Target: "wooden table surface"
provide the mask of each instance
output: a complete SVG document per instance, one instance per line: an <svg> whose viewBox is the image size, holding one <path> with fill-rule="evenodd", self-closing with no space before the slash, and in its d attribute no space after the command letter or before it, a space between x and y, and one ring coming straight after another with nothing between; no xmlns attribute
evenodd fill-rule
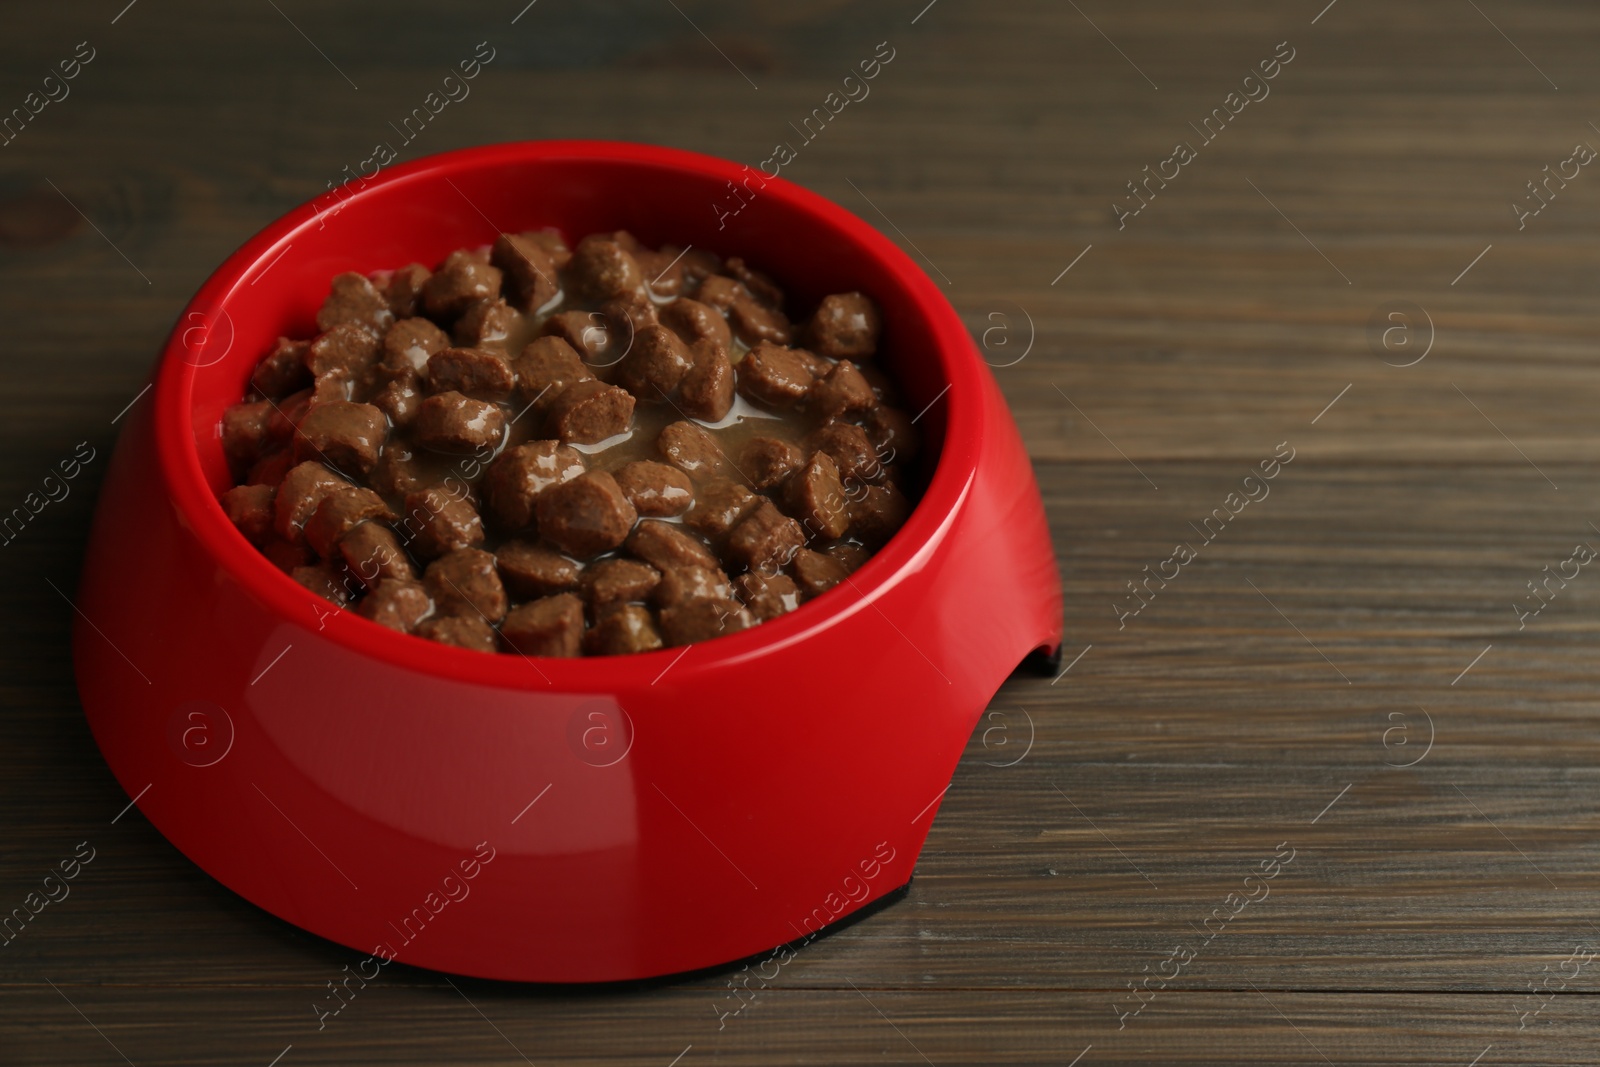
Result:
<svg viewBox="0 0 1600 1067"><path fill-rule="evenodd" d="M1600 1061L1597 891L1600 577L1581 565L1600 544L1594 329L1600 177L1582 164L1600 142L1593 5L1469 0L1009 4L935 3L477 0L465 5L105 2L14 11L1 38L0 110L18 106L74 51L93 60L0 151L0 298L5 309L0 511L15 507L82 440L101 457L0 552L5 639L0 645L0 911L10 911L84 841L95 859L0 955L0 1062L7 1064L1048 1064L1593 1064ZM496 51L484 74L401 155L521 138L600 137L667 143L756 163L884 40L895 58L784 173L876 223L921 260L981 339L1034 457L1065 579L1069 672L1055 680L1018 675L1001 688L956 773L906 899L801 953L741 1014L719 1021L725 974L635 991L553 992L392 969L319 1032L312 1004L355 955L273 919L210 881L132 810L95 751L75 697L68 647L72 593L105 452L185 299L241 240L354 165L481 40ZM1128 589L1187 541L1197 556L1140 601ZM1292 451L1264 499L1240 501L1251 467ZM1209 543L1195 529L1215 509L1238 509ZM1216 107L1228 124L1209 141L1197 128ZM1128 183L1158 173L1140 209Z"/></svg>

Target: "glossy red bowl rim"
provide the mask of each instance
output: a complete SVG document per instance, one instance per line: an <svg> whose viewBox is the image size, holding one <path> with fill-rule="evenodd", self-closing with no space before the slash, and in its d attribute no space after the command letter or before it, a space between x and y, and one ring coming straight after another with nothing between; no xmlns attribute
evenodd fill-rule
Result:
<svg viewBox="0 0 1600 1067"><path fill-rule="evenodd" d="M857 613L922 566L941 540L970 490L982 433L979 410L985 370L961 319L931 279L895 244L862 219L821 196L780 177L768 179L761 195L797 215L796 223L831 228L880 264L927 318L935 344L920 357L932 360L945 391L928 402L945 404L943 443L926 489L903 528L841 586L775 620L706 642L623 656L555 658L469 651L389 630L346 609L327 616L324 632L332 641L359 654L424 673L514 689L553 687L558 691L611 692L655 683L670 665L671 687L684 687L722 666L773 653ZM211 275L181 314L157 367L153 415L158 459L174 506L198 545L245 591L292 625L313 617L322 600L274 566L232 525L207 483L200 464L190 406L193 381L201 367L185 357L184 326L191 315L249 300L248 287L302 233L320 222L309 201L284 214L249 239ZM497 143L432 155L387 169L344 200L347 207L391 186L452 177L473 170L535 159L631 164L687 172L720 181L740 182L748 172L742 164L673 148L614 141L564 140Z"/></svg>

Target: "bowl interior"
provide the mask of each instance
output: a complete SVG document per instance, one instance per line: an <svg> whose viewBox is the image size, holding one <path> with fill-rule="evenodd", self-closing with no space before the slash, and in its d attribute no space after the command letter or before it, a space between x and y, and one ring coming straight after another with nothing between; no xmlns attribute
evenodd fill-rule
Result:
<svg viewBox="0 0 1600 1067"><path fill-rule="evenodd" d="M896 379L912 414L928 409L919 420L924 493L906 526L858 572L854 586L864 591L933 532L960 488L940 475L952 449L949 428L967 422L962 376L982 372L960 320L926 275L888 240L845 210L793 184L726 161L667 149L602 142L535 142L492 146L431 157L335 188L268 227L230 258L183 313L166 353L157 400L158 431L176 499L195 532L244 583L276 598L312 596L271 567L228 523L214 496L232 484L220 443L222 411L241 399L252 369L278 336L308 337L333 275L351 270L364 273L419 262L431 268L455 248L491 243L499 232L556 226L572 240L594 231L626 229L651 246L672 241L740 257L773 276L786 291L790 316L806 313L826 294L859 288L879 302L885 322L881 361ZM830 593L773 622L713 642L720 647L818 622L834 594ZM184 418L186 433L164 418Z"/></svg>

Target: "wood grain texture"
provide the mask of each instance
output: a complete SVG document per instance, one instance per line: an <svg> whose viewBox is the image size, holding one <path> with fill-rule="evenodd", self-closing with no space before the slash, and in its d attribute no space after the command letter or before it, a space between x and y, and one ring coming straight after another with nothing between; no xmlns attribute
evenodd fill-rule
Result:
<svg viewBox="0 0 1600 1067"><path fill-rule="evenodd" d="M0 111L13 106L85 38L96 60L0 154L0 283L8 338L0 368L0 498L9 509L81 440L103 457L0 554L0 910L12 908L81 840L98 852L71 890L0 951L0 1063L355 1064L1586 1064L1600 1045L1600 968L1571 954L1598 942L1600 579L1586 570L1525 622L1513 607L1581 541L1600 546L1594 339L1600 176L1586 168L1520 230L1509 204L1581 142L1600 146L1600 92L1592 60L1600 13L1581 3L1105 3L660 3L238 6L118 1L32 10L1 38ZM1001 689L968 747L905 900L801 953L732 1018L725 974L639 990L536 990L393 968L320 1030L312 1006L353 955L256 911L196 870L139 817L104 769L79 713L67 647L71 595L105 451L185 299L228 252L276 215L320 192L485 38L497 58L402 156L492 141L567 136L641 139L756 162L884 39L896 59L785 172L881 227L926 265L981 341L1035 459L1066 585L1069 672L1054 681L1018 675ZM1296 55L1255 101L1120 230L1111 205L1284 40ZM1285 441L1295 458L1207 543L1195 528ZM1158 972L1180 946L1193 956L1135 1017L1130 985ZM1235 917L1239 892L1281 844L1295 856ZM1175 579L1129 591L1185 541L1197 551ZM1408 302L1403 332L1379 343L1396 302Z"/></svg>

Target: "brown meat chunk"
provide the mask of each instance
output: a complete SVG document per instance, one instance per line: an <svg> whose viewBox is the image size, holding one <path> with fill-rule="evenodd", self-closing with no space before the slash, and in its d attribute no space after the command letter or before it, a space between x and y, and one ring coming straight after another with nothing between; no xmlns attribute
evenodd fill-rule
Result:
<svg viewBox="0 0 1600 1067"><path fill-rule="evenodd" d="M383 411L374 406L343 401L333 401L313 406L300 422L295 440L295 455L301 461L320 458L346 475L365 475L374 467L388 431L388 423Z"/></svg>
<svg viewBox="0 0 1600 1067"><path fill-rule="evenodd" d="M568 278L573 295L578 299L598 303L637 290L644 280L638 262L616 241L592 235L579 242L568 268Z"/></svg>
<svg viewBox="0 0 1600 1067"><path fill-rule="evenodd" d="M547 425L562 441L583 444L594 444L626 432L631 424L636 399L627 390L598 381L583 381L568 386L556 396L547 411Z"/></svg>
<svg viewBox="0 0 1600 1067"><path fill-rule="evenodd" d="M331 558L343 537L358 525L372 519L394 519L393 514L380 496L371 490L354 486L349 486L327 493L303 527L307 543L322 557Z"/></svg>
<svg viewBox="0 0 1600 1067"><path fill-rule="evenodd" d="M752 571L740 576L734 583L739 598L761 622L766 622L795 609L800 604L800 592L793 579L781 573L768 575Z"/></svg>
<svg viewBox="0 0 1600 1067"><path fill-rule="evenodd" d="M250 468L245 481L246 485L270 485L275 486L281 483L294 464L293 450L283 446L271 451Z"/></svg>
<svg viewBox="0 0 1600 1067"><path fill-rule="evenodd" d="M275 529L280 537L295 544L304 544L304 526L328 494L349 487L349 483L335 475L317 461L301 462L290 470L279 487L275 499Z"/></svg>
<svg viewBox="0 0 1600 1067"><path fill-rule="evenodd" d="M275 512L273 504L277 488L272 485L242 485L234 487L221 494L220 503L229 519L251 543L261 547L275 537L274 526Z"/></svg>
<svg viewBox="0 0 1600 1067"><path fill-rule="evenodd" d="M658 314L660 323L672 330L688 344L711 339L726 348L732 348L732 334L726 319L720 311L696 300L685 298L679 298L661 309Z"/></svg>
<svg viewBox="0 0 1600 1067"><path fill-rule="evenodd" d="M409 372L395 377L381 386L370 398L370 403L385 414L394 427L406 427L413 421L425 398L419 377L414 373Z"/></svg>
<svg viewBox="0 0 1600 1067"><path fill-rule="evenodd" d="M837 466L842 483L852 486L877 479L884 472L876 450L863 428L850 423L832 423L817 430L807 438L807 451L821 451L830 456Z"/></svg>
<svg viewBox="0 0 1600 1067"><path fill-rule="evenodd" d="M673 567L661 573L659 582L654 586L652 600L660 608L669 608L694 599L713 599L728 600L734 597L733 586L726 574L719 569L696 566Z"/></svg>
<svg viewBox="0 0 1600 1067"><path fill-rule="evenodd" d="M344 579L337 569L326 561L292 568L290 575L294 580L317 595L341 607L347 605L351 598L350 591L346 587Z"/></svg>
<svg viewBox="0 0 1600 1067"><path fill-rule="evenodd" d="M401 497L424 487L427 482L423 468L408 445L403 440L395 439L387 444L367 479L369 485L383 495L390 497Z"/></svg>
<svg viewBox="0 0 1600 1067"><path fill-rule="evenodd" d="M855 365L847 360L835 365L829 373L811 386L810 397L815 409L826 419L838 418L847 414L869 410L879 403L871 386Z"/></svg>
<svg viewBox="0 0 1600 1067"><path fill-rule="evenodd" d="M658 437L657 448L672 464L697 479L714 476L726 472L729 461L709 433L693 422L677 421L666 426Z"/></svg>
<svg viewBox="0 0 1600 1067"><path fill-rule="evenodd" d="M592 612L597 616L606 608L615 604L644 601L661 579L661 574L654 567L638 561L621 558L609 558L596 563L583 572L582 584Z"/></svg>
<svg viewBox="0 0 1600 1067"><path fill-rule="evenodd" d="M370 588L380 581L386 579L414 580L415 572L392 530L378 522L365 522L355 527L339 541L339 554L346 568L363 584Z"/></svg>
<svg viewBox="0 0 1600 1067"><path fill-rule="evenodd" d="M792 325L782 311L765 305L751 298L735 300L728 314L730 324L735 335L749 346L764 342L788 346L795 338Z"/></svg>
<svg viewBox="0 0 1600 1067"><path fill-rule="evenodd" d="M735 388L735 375L726 350L715 342L699 342L693 349L694 364L679 383L679 409L689 417L715 423L726 417L732 407Z"/></svg>
<svg viewBox="0 0 1600 1067"><path fill-rule="evenodd" d="M626 541L625 547L631 553L662 571L682 567L718 568L719 562L704 543L677 524L653 519L641 522Z"/></svg>
<svg viewBox="0 0 1600 1067"><path fill-rule="evenodd" d="M448 391L431 396L422 402L411 424L412 437L421 445L440 451L462 453L497 447L503 439L506 426L506 416L500 408L491 402L469 398L458 392Z"/></svg>
<svg viewBox="0 0 1600 1067"><path fill-rule="evenodd" d="M491 463L483 483L487 511L501 528L510 531L523 529L533 521L535 499L547 489L577 477L585 471L583 454L557 441L541 440L528 442L505 451Z"/></svg>
<svg viewBox="0 0 1600 1067"><path fill-rule="evenodd" d="M809 598L817 596L843 581L848 575L849 569L835 557L802 547L795 555L789 567L797 585Z"/></svg>
<svg viewBox="0 0 1600 1067"><path fill-rule="evenodd" d="M558 291L557 268L549 253L536 237L530 234L515 235L503 233L496 240L491 253L491 263L502 271L508 295L517 308L526 313L533 313L549 303Z"/></svg>
<svg viewBox="0 0 1600 1067"><path fill-rule="evenodd" d="M588 558L617 547L626 539L637 517L636 511L623 495L614 478L607 473L591 472L546 490L537 497L535 508L539 530L543 536L564 552L580 558Z"/></svg>
<svg viewBox="0 0 1600 1067"><path fill-rule="evenodd" d="M341 324L352 323L368 327L381 335L395 319L387 299L365 276L351 271L335 276L328 296L318 313L316 323L319 331L327 331Z"/></svg>
<svg viewBox="0 0 1600 1067"><path fill-rule="evenodd" d="M478 301L495 298L501 293L502 271L464 249L451 253L440 267L422 287L422 302L429 315L436 318L454 318Z"/></svg>
<svg viewBox="0 0 1600 1067"><path fill-rule="evenodd" d="M799 523L781 513L771 501L763 499L731 532L728 542L729 555L750 569L766 575L774 575L786 565L797 550L805 545L805 535Z"/></svg>
<svg viewBox="0 0 1600 1067"><path fill-rule="evenodd" d="M376 364L380 349L379 335L366 326L353 323L343 323L325 332L310 344L306 354L306 366L314 378L320 379L327 375L340 375L351 381L363 380Z"/></svg>
<svg viewBox="0 0 1600 1067"><path fill-rule="evenodd" d="M845 569L847 573L853 573L870 557L871 552L863 546L846 543L842 543L830 547L825 550L825 554L840 562Z"/></svg>
<svg viewBox="0 0 1600 1067"><path fill-rule="evenodd" d="M503 544L496 550L497 564L504 583L511 594L519 598L533 598L546 596L579 588L583 569L581 564L547 548L514 539Z"/></svg>
<svg viewBox="0 0 1600 1067"><path fill-rule="evenodd" d="M714 274L703 278L695 292L695 297L699 302L714 308L725 315L729 314L735 303L744 300L753 300L753 295L737 280L721 275Z"/></svg>
<svg viewBox="0 0 1600 1067"><path fill-rule="evenodd" d="M583 603L577 596L570 593L562 593L517 606L509 611L500 628L501 639L508 650L527 656L574 657L581 653L584 629Z"/></svg>
<svg viewBox="0 0 1600 1067"><path fill-rule="evenodd" d="M588 363L597 366L609 366L622 357L612 353L625 348L625 342L620 342L614 336L609 323L599 312L575 310L553 314L544 322L542 334L561 338Z"/></svg>
<svg viewBox="0 0 1600 1067"><path fill-rule="evenodd" d="M904 411L888 406L880 406L871 410L864 419L864 427L884 463L895 460L908 461L916 455L919 447L919 437L911 419Z"/></svg>
<svg viewBox="0 0 1600 1067"><path fill-rule="evenodd" d="M360 615L383 626L404 633L410 633L434 608L424 586L415 580L387 579L378 582L361 601L357 609Z"/></svg>
<svg viewBox="0 0 1600 1067"><path fill-rule="evenodd" d="M663 642L650 611L641 605L629 604L616 607L603 614L589 633L586 644L591 655L614 655L650 651L662 648Z"/></svg>
<svg viewBox="0 0 1600 1067"><path fill-rule="evenodd" d="M834 540L843 536L849 528L848 499L844 492L835 463L826 453L814 452L803 468L796 471L785 483L784 496L788 512L801 522L809 536L823 540Z"/></svg>
<svg viewBox="0 0 1600 1067"><path fill-rule="evenodd" d="M251 386L265 397L279 399L310 385L313 378L306 364L310 343L279 337L272 350L257 366L252 373Z"/></svg>
<svg viewBox="0 0 1600 1067"><path fill-rule="evenodd" d="M741 257L729 257L724 268L727 274L739 280L760 303L772 308L781 308L783 304L783 292L772 278L764 273L749 267Z"/></svg>
<svg viewBox="0 0 1600 1067"><path fill-rule="evenodd" d="M432 273L421 264L413 263L405 267L391 272L381 287L396 320L417 316L420 307L422 292Z"/></svg>
<svg viewBox="0 0 1600 1067"><path fill-rule="evenodd" d="M424 620L415 629L415 635L443 644L484 653L493 653L497 651L497 635L492 626L477 614L467 615L439 615Z"/></svg>
<svg viewBox="0 0 1600 1067"><path fill-rule="evenodd" d="M881 486L867 485L862 493L848 504L851 531L853 535L873 546L884 544L903 525L910 513L910 503L901 491L892 484Z"/></svg>
<svg viewBox="0 0 1600 1067"><path fill-rule="evenodd" d="M442 486L432 486L409 494L405 498L405 514L401 517L399 531L402 537L418 556L425 559L435 558L453 550L482 545L484 532L480 517L470 501L454 495Z"/></svg>
<svg viewBox="0 0 1600 1067"><path fill-rule="evenodd" d="M221 433L224 453L233 471L247 471L277 440L281 439L284 422L271 402L264 401L236 404L226 409L221 420Z"/></svg>
<svg viewBox="0 0 1600 1067"><path fill-rule="evenodd" d="M273 566L286 574L292 575L296 568L309 565L315 561L310 548L302 543L296 544L276 537L262 546L262 553Z"/></svg>
<svg viewBox="0 0 1600 1067"><path fill-rule="evenodd" d="M722 269L722 260L716 253L704 248L690 248L683 252L679 261L679 269L682 274L685 291L698 287L709 277L719 274ZM662 252L670 252L677 256L679 251L677 245L662 245Z"/></svg>
<svg viewBox="0 0 1600 1067"><path fill-rule="evenodd" d="M875 304L861 292L852 292L829 295L821 301L807 324L806 339L808 345L822 355L835 359L864 360L875 354L881 329L881 316Z"/></svg>
<svg viewBox="0 0 1600 1067"><path fill-rule="evenodd" d="M658 517L680 515L693 506L695 499L692 484L687 476L675 467L652 461L634 461L612 472L619 488L641 516Z"/></svg>
<svg viewBox="0 0 1600 1067"><path fill-rule="evenodd" d="M641 400L658 401L672 394L693 365L693 357L687 345L673 332L664 326L654 325L639 332L627 354L618 365L617 383Z"/></svg>
<svg viewBox="0 0 1600 1067"><path fill-rule="evenodd" d="M806 397L814 382L814 377L806 361L792 350L779 345L764 341L755 345L736 366L739 393L750 399L774 408L789 407Z"/></svg>
<svg viewBox="0 0 1600 1067"><path fill-rule="evenodd" d="M610 326L614 338L620 338L625 349L642 330L659 324L657 306L640 290L607 301L600 307L600 312Z"/></svg>
<svg viewBox="0 0 1600 1067"><path fill-rule="evenodd" d="M543 412L567 386L580 382L594 380L594 376L571 345L558 336L542 336L529 343L511 363L517 380L517 394L522 404L532 404L535 411Z"/></svg>
<svg viewBox="0 0 1600 1067"><path fill-rule="evenodd" d="M759 436L748 439L740 454L739 468L757 489L768 490L780 485L788 476L805 462L805 453L794 443L778 438Z"/></svg>
<svg viewBox="0 0 1600 1067"><path fill-rule="evenodd" d="M414 317L397 321L384 335L381 367L387 375L396 376L408 373L419 374L425 371L431 356L449 346L450 338L443 330L427 319Z"/></svg>
<svg viewBox="0 0 1600 1067"><path fill-rule="evenodd" d="M690 644L741 631L754 624L754 620L742 605L731 599L695 599L660 611L660 629L667 644L671 646Z"/></svg>
<svg viewBox="0 0 1600 1067"><path fill-rule="evenodd" d="M439 611L444 614L479 614L491 623L499 622L505 615L508 605L507 597L497 566L495 555L479 548L461 548L448 553L430 563L425 572L424 583Z"/></svg>
<svg viewBox="0 0 1600 1067"><path fill-rule="evenodd" d="M520 235L536 244L544 250L557 270L564 270L570 262L572 253L561 233L552 226L536 231L525 231Z"/></svg>
<svg viewBox="0 0 1600 1067"><path fill-rule="evenodd" d="M720 542L757 504L760 499L743 485L729 481L715 481L700 487L694 507L685 518L686 524L712 540Z"/></svg>
<svg viewBox="0 0 1600 1067"><path fill-rule="evenodd" d="M469 306L452 327L452 336L456 343L463 346L504 348L507 341L520 323L520 315L503 300L497 298L478 302Z"/></svg>
<svg viewBox="0 0 1600 1067"><path fill-rule="evenodd" d="M481 396L503 397L510 394L516 383L511 366L505 355L492 349L447 347L432 355L428 360L427 371L429 387L435 393L453 392Z"/></svg>
<svg viewBox="0 0 1600 1067"><path fill-rule="evenodd" d="M679 260L678 249L665 245L661 251L639 250L632 253L641 270L641 275L650 291L659 297L677 297L683 289L683 266Z"/></svg>

